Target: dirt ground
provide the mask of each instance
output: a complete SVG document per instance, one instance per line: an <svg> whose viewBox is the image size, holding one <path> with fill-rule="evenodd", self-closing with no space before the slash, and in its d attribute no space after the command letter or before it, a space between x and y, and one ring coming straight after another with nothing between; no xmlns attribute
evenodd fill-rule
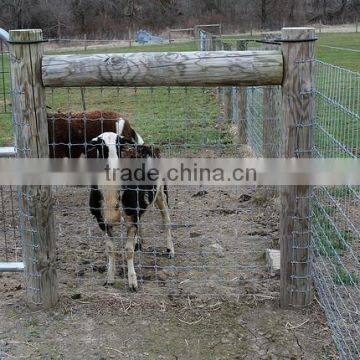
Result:
<svg viewBox="0 0 360 360"><path fill-rule="evenodd" d="M140 284L139 292L135 294L128 291L126 284L126 268L123 261L123 232L121 227L117 237L118 261L118 279L114 287L105 287L106 271L106 257L104 253L104 238L95 220L91 218L87 205L88 189L79 187L56 190L56 227L58 246L58 275L60 287L60 298L58 306L50 311L31 310L25 303L25 292L21 274L0 274L0 359L112 359L338 359L324 316L316 300L311 308L301 311L279 309L279 277L267 273L264 255L265 248L278 246L278 212L273 201L265 202L250 188L224 188L209 187L205 189L172 187L170 195L171 214L176 257L170 260L165 255L165 244L161 230L158 211L152 208L144 218L145 245L142 252L136 254L137 273Z"/></svg>

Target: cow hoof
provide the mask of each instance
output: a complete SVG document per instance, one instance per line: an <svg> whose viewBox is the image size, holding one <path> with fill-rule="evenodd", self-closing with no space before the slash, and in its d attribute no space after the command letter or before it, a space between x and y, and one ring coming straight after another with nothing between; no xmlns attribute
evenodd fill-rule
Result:
<svg viewBox="0 0 360 360"><path fill-rule="evenodd" d="M132 292L137 292L138 288L137 285L129 285L129 290Z"/></svg>
<svg viewBox="0 0 360 360"><path fill-rule="evenodd" d="M135 249L133 250L138 251L142 251L142 247L141 243L137 242L135 245Z"/></svg>
<svg viewBox="0 0 360 360"><path fill-rule="evenodd" d="M174 252L175 251L168 248L167 250L169 259L173 259L175 255Z"/></svg>
<svg viewBox="0 0 360 360"><path fill-rule="evenodd" d="M138 285L136 275L134 276L130 276L129 279L129 287L130 291L135 292L137 291L138 287Z"/></svg>

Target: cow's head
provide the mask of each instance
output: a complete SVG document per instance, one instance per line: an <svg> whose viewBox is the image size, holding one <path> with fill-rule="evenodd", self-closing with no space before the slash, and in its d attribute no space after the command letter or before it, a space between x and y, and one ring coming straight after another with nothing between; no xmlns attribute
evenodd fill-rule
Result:
<svg viewBox="0 0 360 360"><path fill-rule="evenodd" d="M105 158L103 159L112 158L121 158L122 147L127 143L122 136L112 132L105 132L96 137L92 139L87 148L88 157L97 158Z"/></svg>

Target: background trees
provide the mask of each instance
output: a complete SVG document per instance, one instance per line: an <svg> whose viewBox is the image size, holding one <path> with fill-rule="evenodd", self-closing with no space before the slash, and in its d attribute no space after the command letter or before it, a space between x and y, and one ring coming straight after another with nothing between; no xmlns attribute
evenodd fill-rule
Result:
<svg viewBox="0 0 360 360"><path fill-rule="evenodd" d="M13 28L39 27L43 29L46 35L51 37L80 36L87 34L88 38L126 37L136 29L145 28L159 33L169 27L186 27L201 23L220 22L229 30L249 30L253 28L266 30L277 29L284 25L294 26L308 23L321 22L325 24L333 24L353 21L356 17L360 20L360 0L209 0L0 0L0 26L8 29Z"/></svg>

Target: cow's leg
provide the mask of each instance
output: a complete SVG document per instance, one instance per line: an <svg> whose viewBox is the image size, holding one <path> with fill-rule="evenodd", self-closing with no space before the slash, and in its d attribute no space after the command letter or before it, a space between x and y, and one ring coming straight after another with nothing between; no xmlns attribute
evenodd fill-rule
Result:
<svg viewBox="0 0 360 360"><path fill-rule="evenodd" d="M91 212L97 220L99 226L102 231L107 234L107 239L105 244L105 248L108 260L107 273L107 278L106 285L113 285L115 280L116 268L116 257L115 246L113 242L113 227L105 221L103 214L103 195L96 185L92 185L91 189L89 203Z"/></svg>
<svg viewBox="0 0 360 360"><path fill-rule="evenodd" d="M135 242L136 230L137 230L134 217L133 216L125 215L125 222L127 233L126 243L125 247L127 262L128 274L128 278L129 286L130 290L136 291L138 287L136 274L134 266L134 252Z"/></svg>
<svg viewBox="0 0 360 360"><path fill-rule="evenodd" d="M171 222L169 213L169 209L167 203L166 198L163 187L162 185L156 197L156 204L160 211L162 218L164 228L166 244L167 244L167 250L169 254L169 258L173 258L175 254L174 253L174 245L172 240L171 231Z"/></svg>
<svg viewBox="0 0 360 360"><path fill-rule="evenodd" d="M135 251L142 251L143 239L142 234L143 236L142 229L141 221L138 222L137 230L135 238Z"/></svg>
<svg viewBox="0 0 360 360"><path fill-rule="evenodd" d="M105 246L108 259L107 277L107 281L106 284L109 285L113 285L115 281L116 267L116 256L115 245L112 237L109 237L109 238L106 242Z"/></svg>

